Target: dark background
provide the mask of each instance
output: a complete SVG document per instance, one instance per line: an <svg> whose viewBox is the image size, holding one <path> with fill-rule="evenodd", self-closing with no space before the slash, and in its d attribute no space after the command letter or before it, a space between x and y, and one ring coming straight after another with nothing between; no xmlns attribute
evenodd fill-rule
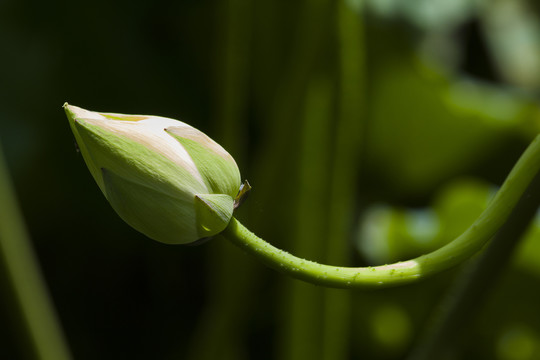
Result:
<svg viewBox="0 0 540 360"><path fill-rule="evenodd" d="M418 256L451 240L471 223L540 127L538 92L540 84L540 27L538 5L532 1L437 1L387 1L385 7L369 0L361 7L357 2L250 0L198 1L135 1L49 2L0 0L0 140L38 258L74 359L401 359L409 352L436 304L454 278L454 270L418 284L374 292L325 290L284 277L246 256L230 244L214 241L195 247L164 245L147 239L121 221L100 193L75 146L62 106L65 102L95 111L159 115L180 119L202 130L229 150L254 189L248 201L238 210L237 217L253 231L281 248L314 260L345 265L373 265ZM536 359L540 358L539 224L536 220L524 244L490 296L467 325L464 341L446 359ZM0 275L0 359L33 359L6 275Z"/></svg>

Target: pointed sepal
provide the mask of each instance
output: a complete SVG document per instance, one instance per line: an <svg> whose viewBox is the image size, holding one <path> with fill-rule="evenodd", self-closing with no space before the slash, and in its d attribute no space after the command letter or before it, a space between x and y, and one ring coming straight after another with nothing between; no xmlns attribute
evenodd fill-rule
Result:
<svg viewBox="0 0 540 360"><path fill-rule="evenodd" d="M195 197L195 209L197 221L197 228L199 237L206 237L215 235L224 230L230 221L231 220L234 208L234 202L232 197L224 194L197 194Z"/></svg>

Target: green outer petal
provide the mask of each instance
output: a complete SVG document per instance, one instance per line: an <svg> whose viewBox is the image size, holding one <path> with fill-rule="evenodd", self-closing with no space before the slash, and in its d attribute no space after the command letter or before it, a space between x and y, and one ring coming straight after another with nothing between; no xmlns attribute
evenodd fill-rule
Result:
<svg viewBox="0 0 540 360"><path fill-rule="evenodd" d="M215 235L224 230L230 221L234 210L233 199L231 196L223 194L197 194L195 197L195 207L197 222L197 227L198 233L201 238Z"/></svg>
<svg viewBox="0 0 540 360"><path fill-rule="evenodd" d="M176 164L161 154L151 150L139 143L126 137L114 134L97 125L92 124L82 119L76 119L75 126L82 143L90 150L86 151L87 155L83 154L90 170L96 181L106 196L108 195L104 189L102 175L99 169L104 168L112 169L120 176L147 187L158 188L160 192L167 193L173 196L191 198L193 194L205 191L204 185L194 178L190 172Z"/></svg>
<svg viewBox="0 0 540 360"><path fill-rule="evenodd" d="M195 140L182 137L182 128L171 127L165 130L175 138L182 144L193 160L206 185L211 192L215 194L227 194L233 198L237 195L241 182L240 172L233 158L218 145L201 132L200 134L205 137L205 140L210 140L213 146L218 146L222 153L219 153L207 144L203 145ZM224 158L223 154L227 155Z"/></svg>
<svg viewBox="0 0 540 360"><path fill-rule="evenodd" d="M155 240L170 244L183 244L195 241L200 238L197 231L194 204L194 199L180 199L139 183L134 182L122 177L107 169L102 169L102 175L108 200L114 209L123 220L138 231Z"/></svg>
<svg viewBox="0 0 540 360"><path fill-rule="evenodd" d="M79 132L79 128L76 124L75 114L68 108L67 103L63 105L69 121L70 127L75 137L76 142L79 149L92 175L98 184L103 193L104 186L101 180L101 176L96 176L96 174L99 174L99 170L93 162L89 152Z"/></svg>

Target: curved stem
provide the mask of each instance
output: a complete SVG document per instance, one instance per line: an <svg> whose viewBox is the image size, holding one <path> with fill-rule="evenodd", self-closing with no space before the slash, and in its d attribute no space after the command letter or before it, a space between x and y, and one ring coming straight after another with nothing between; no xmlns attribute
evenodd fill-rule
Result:
<svg viewBox="0 0 540 360"><path fill-rule="evenodd" d="M288 275L317 285L340 288L370 288L394 286L413 282L425 277L436 274L459 264L480 250L491 238L506 221L532 180L540 169L540 134L535 139L524 152L487 208L471 226L461 235L445 246L428 254L406 261L387 265L372 267L344 267L325 265L299 258L275 247L256 236L234 218L222 234L225 238L261 260L271 267Z"/></svg>
<svg viewBox="0 0 540 360"><path fill-rule="evenodd" d="M528 228L536 213L540 199L540 172L535 177L507 220L490 242L485 251L467 265L450 288L419 339L418 346L414 348L408 360L425 360L438 358L449 349L455 349L458 344L470 334L467 324L474 318L480 308L484 304L506 268L517 246Z"/></svg>

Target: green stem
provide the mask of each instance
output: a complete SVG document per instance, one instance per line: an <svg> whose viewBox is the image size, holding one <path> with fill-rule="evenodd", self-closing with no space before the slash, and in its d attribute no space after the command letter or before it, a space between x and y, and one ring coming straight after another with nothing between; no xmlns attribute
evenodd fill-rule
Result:
<svg viewBox="0 0 540 360"><path fill-rule="evenodd" d="M424 360L440 358L449 349L455 349L457 344L468 335L468 324L474 317L478 309L487 299L492 289L500 278L520 241L535 215L540 201L540 173L538 173L512 212L506 223L502 226L481 256L468 264L446 296L434 315L432 322L427 328L411 355L409 360Z"/></svg>
<svg viewBox="0 0 540 360"><path fill-rule="evenodd" d="M62 360L71 358L69 351L42 276L28 235L11 185L1 151L0 152L0 266L4 268L12 286L14 295L25 323L29 338L35 349L36 358L44 360Z"/></svg>
<svg viewBox="0 0 540 360"><path fill-rule="evenodd" d="M537 136L520 158L488 207L470 227L461 235L445 246L433 252L408 261L387 265L372 267L342 267L325 265L302 259L276 248L258 237L233 218L229 225L222 234L226 238L252 255L259 258L271 267L293 277L318 285L340 288L378 288L394 286L413 282L456 266L470 257L482 248L505 222L531 182L540 169L540 136Z"/></svg>

